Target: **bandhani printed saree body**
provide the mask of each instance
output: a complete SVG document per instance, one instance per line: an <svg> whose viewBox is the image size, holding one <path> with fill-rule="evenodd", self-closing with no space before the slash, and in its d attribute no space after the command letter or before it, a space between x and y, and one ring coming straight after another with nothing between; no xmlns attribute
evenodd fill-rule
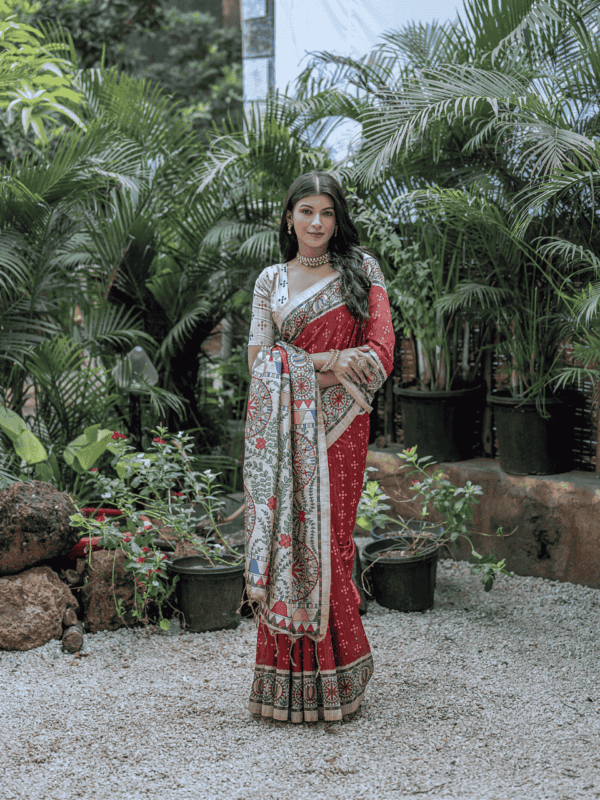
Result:
<svg viewBox="0 0 600 800"><path fill-rule="evenodd" d="M260 613L255 672L249 707L251 713L294 722L341 719L359 707L374 664L358 611L359 597L351 579L355 548L352 534L362 485L368 441L370 401L392 369L394 337L383 278L375 260L365 257L364 268L373 282L369 298L370 321L361 330L342 301L339 275L326 278L289 303L286 264L268 267L256 283L250 343L263 345L254 365L248 407L244 472L246 499L246 577L248 594L259 603ZM367 386L346 382L319 391L310 353L366 345L378 369Z"/></svg>

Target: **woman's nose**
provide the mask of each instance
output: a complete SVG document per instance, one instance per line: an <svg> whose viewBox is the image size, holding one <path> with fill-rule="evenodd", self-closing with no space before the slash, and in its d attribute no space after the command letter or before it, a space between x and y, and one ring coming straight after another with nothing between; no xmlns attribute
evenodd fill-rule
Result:
<svg viewBox="0 0 600 800"><path fill-rule="evenodd" d="M312 224L312 225L316 227L320 227L322 224L319 214L317 213L313 219Z"/></svg>

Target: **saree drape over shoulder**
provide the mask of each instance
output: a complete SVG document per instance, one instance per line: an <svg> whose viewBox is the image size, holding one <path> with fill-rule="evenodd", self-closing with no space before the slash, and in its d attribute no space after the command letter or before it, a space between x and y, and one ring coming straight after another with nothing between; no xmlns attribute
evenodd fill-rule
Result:
<svg viewBox="0 0 600 800"><path fill-rule="evenodd" d="M287 266L282 264L266 268L256 282L249 344L262 346L253 368L248 405L244 475L246 502L246 580L248 595L259 604L259 625L255 674L250 701L250 712L293 722L340 719L358 708L373 670L373 660L358 611L359 596L351 581L355 547L352 535L365 467L372 396L392 370L394 336L382 272L374 259L365 256L363 267L371 280L368 323L359 327L342 301L339 275L328 276L289 302L287 290ZM369 357L376 366L369 384L358 384L348 380L320 391L310 353L367 345Z"/></svg>

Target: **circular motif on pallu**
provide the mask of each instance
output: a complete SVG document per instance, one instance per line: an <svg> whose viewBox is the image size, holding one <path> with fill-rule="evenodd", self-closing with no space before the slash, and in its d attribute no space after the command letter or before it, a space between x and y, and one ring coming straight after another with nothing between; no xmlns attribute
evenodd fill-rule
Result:
<svg viewBox="0 0 600 800"><path fill-rule="evenodd" d="M319 566L317 557L307 545L303 542L296 542L295 558L292 567L292 584L293 602L297 602L306 598L310 593L316 584L319 577Z"/></svg>
<svg viewBox="0 0 600 800"><path fill-rule="evenodd" d="M263 686L264 684L263 677L262 675L255 678L253 684L253 693L257 696L261 696L262 698L263 692Z"/></svg>
<svg viewBox="0 0 600 800"><path fill-rule="evenodd" d="M245 526L246 542L247 544L253 532L256 520L256 511L253 499L246 487L244 487L245 497Z"/></svg>
<svg viewBox="0 0 600 800"><path fill-rule="evenodd" d="M294 491L299 491L305 487L314 476L316 469L316 454L312 445L306 437L297 433L293 433L293 441L294 453L292 466L294 475Z"/></svg>
<svg viewBox="0 0 600 800"><path fill-rule="evenodd" d="M246 427L245 434L246 438L255 437L263 431L267 424L270 418L272 410L272 403L270 394L265 384L259 379L254 377L251 382L248 401Z"/></svg>

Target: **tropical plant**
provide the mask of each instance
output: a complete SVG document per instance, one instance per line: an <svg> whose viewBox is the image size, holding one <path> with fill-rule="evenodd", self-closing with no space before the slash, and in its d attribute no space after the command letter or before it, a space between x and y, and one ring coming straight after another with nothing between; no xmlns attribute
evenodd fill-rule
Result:
<svg viewBox="0 0 600 800"><path fill-rule="evenodd" d="M236 27L222 28L212 15L198 11L185 11L175 5L158 4L145 0L46 0L42 3L25 3L32 10L27 19L32 25L57 26L70 33L79 69L115 68L137 78L151 81L183 106L183 112L191 121L202 142L215 123L219 124L229 116L236 117L240 128L243 98L241 72L241 31ZM21 7L25 5L17 0L9 0Z"/></svg>

